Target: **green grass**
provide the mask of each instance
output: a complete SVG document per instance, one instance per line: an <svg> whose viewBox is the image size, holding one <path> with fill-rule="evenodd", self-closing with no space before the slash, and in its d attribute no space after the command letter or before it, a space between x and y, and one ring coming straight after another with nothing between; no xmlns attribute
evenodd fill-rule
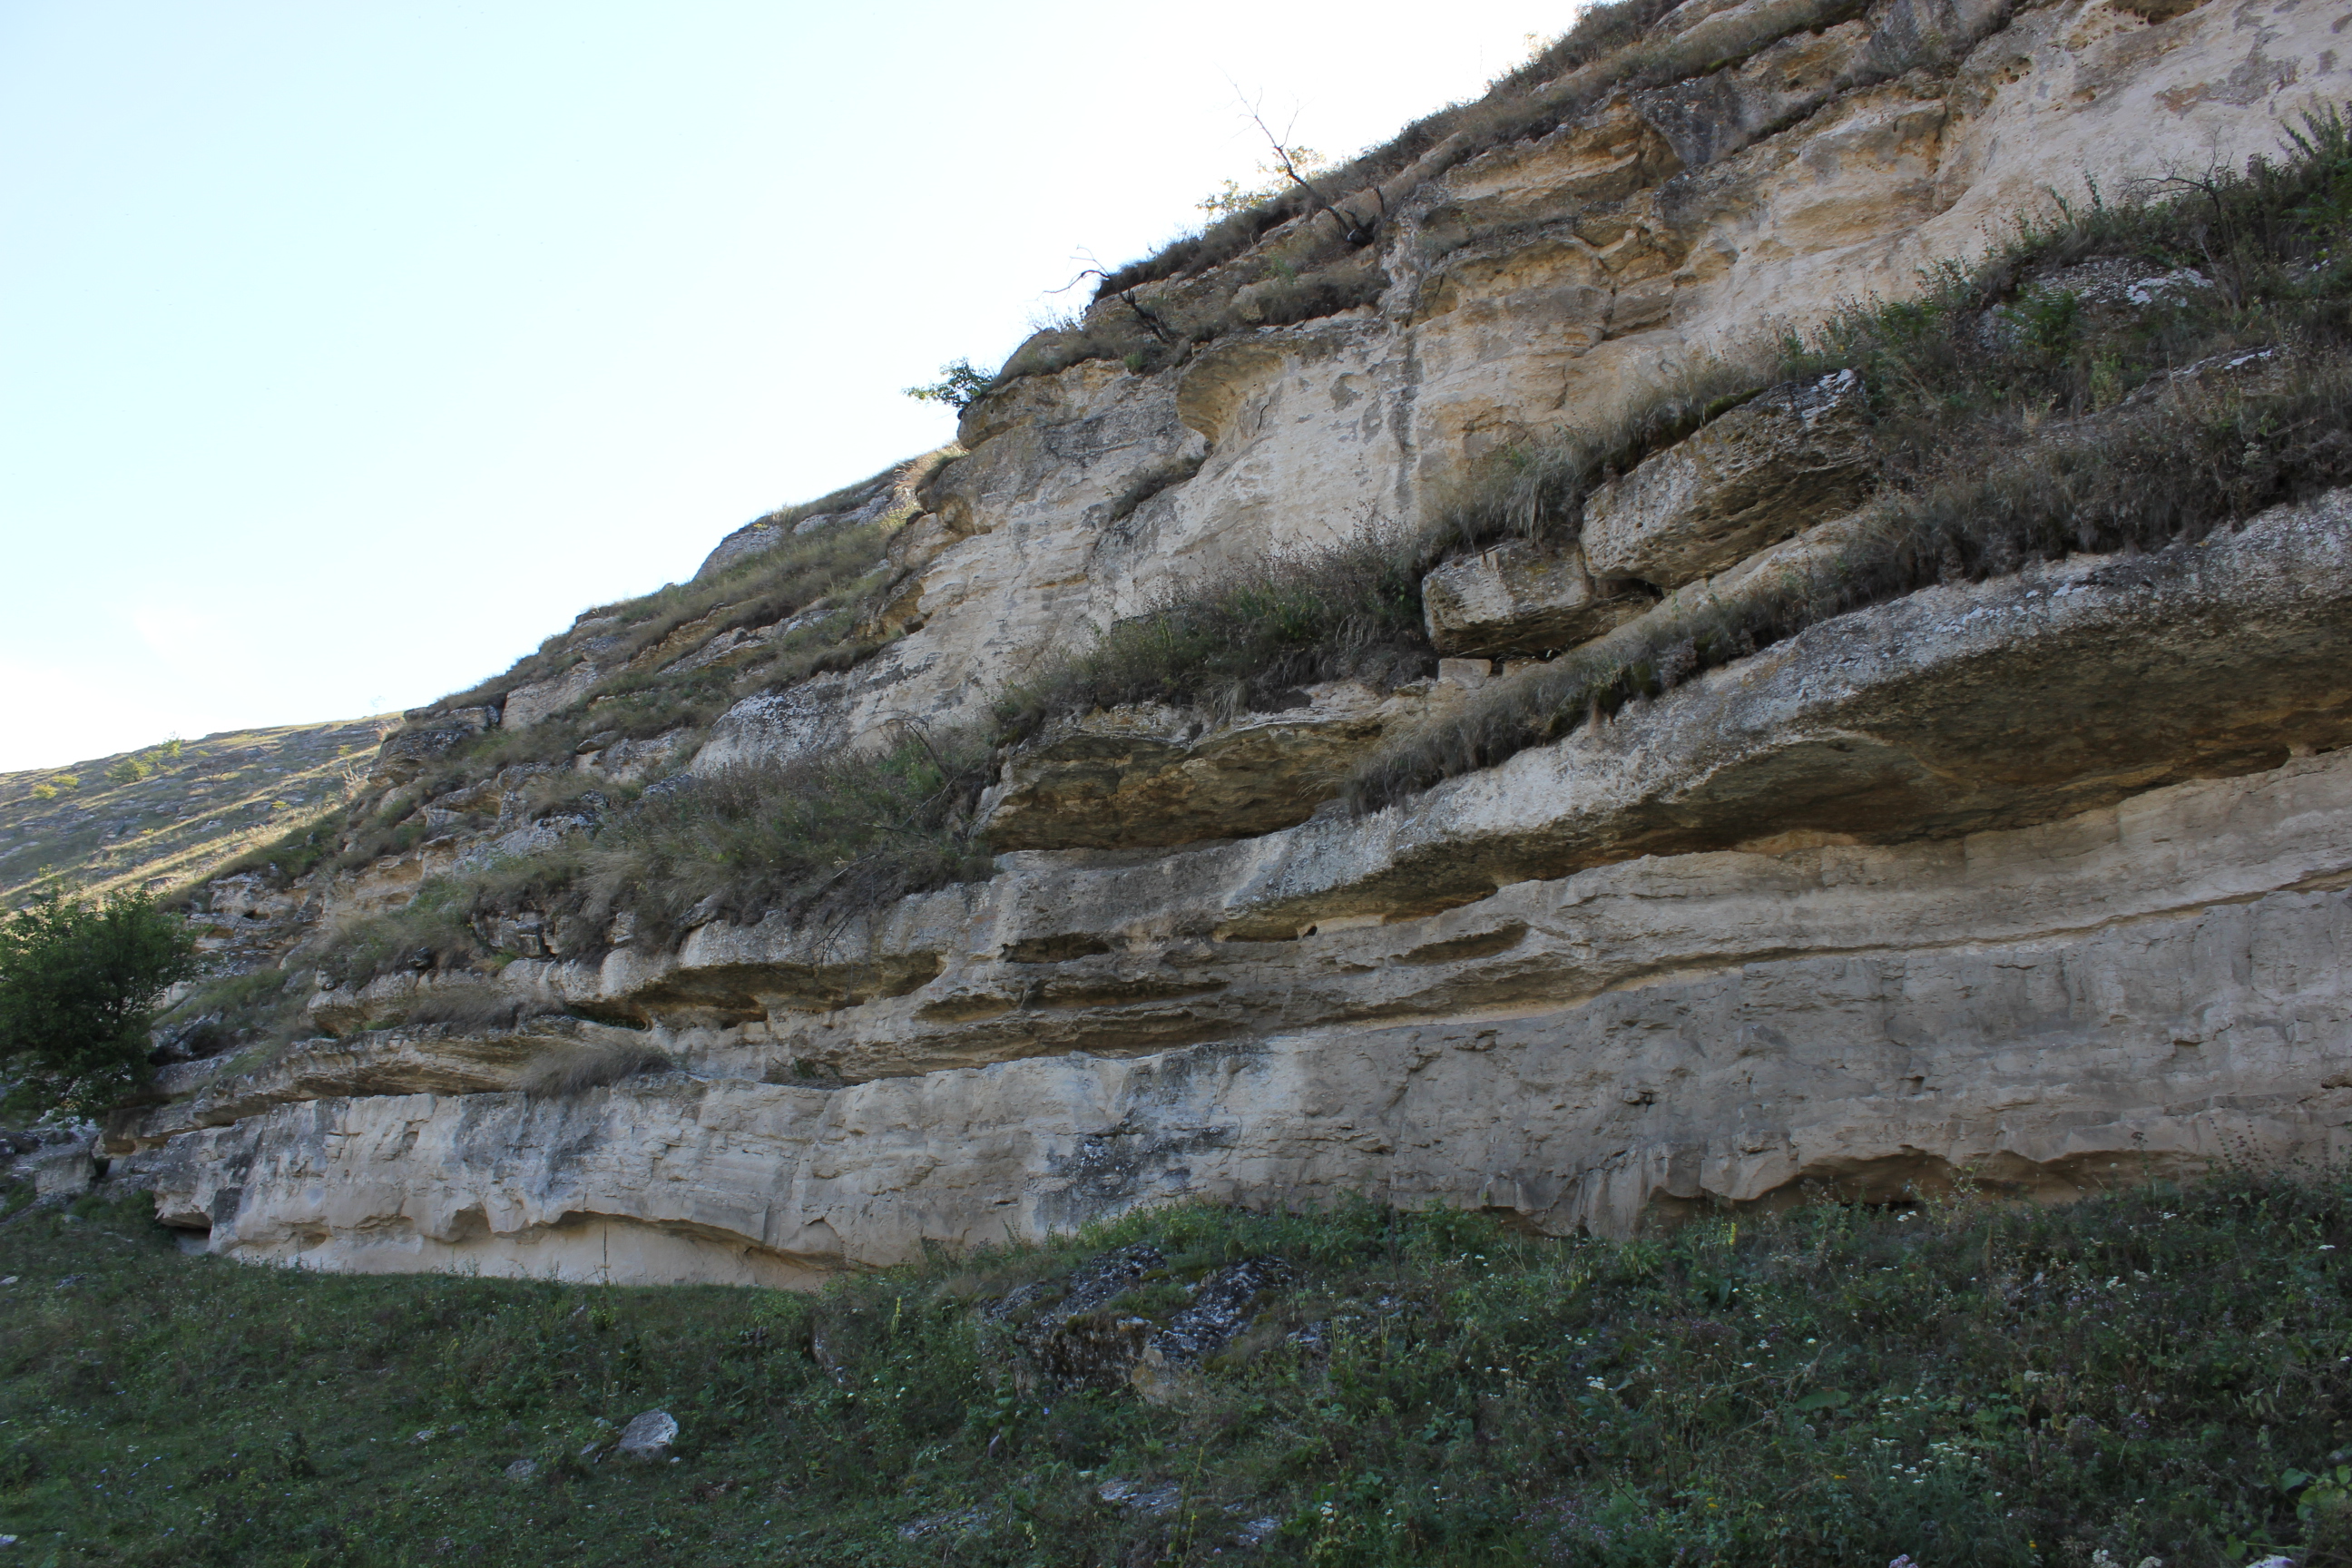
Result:
<svg viewBox="0 0 2352 1568"><path fill-rule="evenodd" d="M972 833L972 809L987 777L990 751L966 737L932 738L910 728L895 745L868 752L741 765L653 792L604 817L595 829L532 854L498 858L469 870L429 878L403 907L350 921L310 958L336 984L353 986L398 969L493 973L502 960L484 935L489 917L534 910L564 957L592 960L604 953L614 916L633 915L638 939L672 941L690 924L719 918L753 924L772 910L793 918L835 919L950 882L990 875L993 862ZM551 801L579 774L540 781L539 795ZM235 1027L256 1028L232 999L223 1004Z"/></svg>
<svg viewBox="0 0 2352 1568"><path fill-rule="evenodd" d="M1253 1561L1322 1564L1874 1564L2091 1566L2095 1556L2204 1568L2284 1552L2308 1566L2352 1557L2345 1466L2352 1445L2352 1182L2235 1176L2182 1190L2158 1184L2053 1211L1960 1197L1885 1211L1824 1202L1781 1215L1715 1216L1634 1243L1535 1240L1475 1214L1395 1215L1368 1204L1307 1216L1192 1206L1132 1215L1078 1239L845 1280L819 1297L714 1288L625 1289L435 1277L323 1277L178 1256L132 1200L27 1211L1 1227L0 1522L29 1563L537 1563L1098 1564L1206 1563L1250 1519L1278 1523ZM1166 1316L1189 1280L1239 1257L1282 1257L1298 1272L1177 1405L1034 1384L987 1303L1104 1249L1146 1239L1166 1264L1106 1312ZM678 1417L681 1463L646 1467L578 1453L653 1406ZM1099 1500L1109 1479L1176 1487L1180 1502L1156 1519Z"/></svg>

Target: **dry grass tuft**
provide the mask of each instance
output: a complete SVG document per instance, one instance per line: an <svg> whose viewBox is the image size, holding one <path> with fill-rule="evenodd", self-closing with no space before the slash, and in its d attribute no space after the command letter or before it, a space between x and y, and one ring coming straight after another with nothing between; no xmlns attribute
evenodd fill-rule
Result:
<svg viewBox="0 0 2352 1568"><path fill-rule="evenodd" d="M638 1077L663 1072L677 1066L670 1057L652 1047L625 1041L570 1042L553 1048L534 1064L518 1086L522 1093L534 1100L568 1100Z"/></svg>
<svg viewBox="0 0 2352 1568"><path fill-rule="evenodd" d="M1235 570L1216 582L1110 626L1093 645L1005 691L997 707L1002 740L1011 743L1034 734L1053 718L1122 704L1150 702L1202 707L1218 715L1285 706L1308 683L1354 678L1386 686L1426 673L1434 661L1421 624L1419 583L1423 564L1418 547L1364 543Z"/></svg>
<svg viewBox="0 0 2352 1568"><path fill-rule="evenodd" d="M563 1016L564 1009L551 1003L515 995L486 986L439 989L404 1008L400 1021L406 1026L445 1026L463 1033L512 1033L532 1019Z"/></svg>
<svg viewBox="0 0 2352 1568"><path fill-rule="evenodd" d="M753 923L772 910L801 918L872 907L956 880L989 874L993 865L971 835L971 812L990 769L987 745L964 736L933 737L909 726L890 747L872 752L740 765L706 777L681 779L613 821L581 853L580 898L592 920L606 910L629 909L655 931L670 931L716 917Z"/></svg>

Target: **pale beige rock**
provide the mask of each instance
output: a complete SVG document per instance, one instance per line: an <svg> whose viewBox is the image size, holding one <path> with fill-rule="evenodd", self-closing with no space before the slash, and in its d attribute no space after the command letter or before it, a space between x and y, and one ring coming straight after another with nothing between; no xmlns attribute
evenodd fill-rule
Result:
<svg viewBox="0 0 2352 1568"><path fill-rule="evenodd" d="M89 1191L96 1181L97 1169L90 1143L85 1136L41 1149L24 1163L30 1165L37 1197L43 1199L61 1199L78 1196Z"/></svg>
<svg viewBox="0 0 2352 1568"><path fill-rule="evenodd" d="M1807 836L1891 843L2050 819L2178 780L2274 767L2295 746L2336 746L2351 737L2352 499L2270 513L2235 537L2151 556L2079 560L2010 580L1937 589L1824 624L1616 719L1356 822L1330 815L1252 839L1156 857L1126 851L1005 855L1003 876L819 926L702 924L674 952L614 952L598 966L516 963L508 975L531 994L610 1010L686 1013L732 1027L761 1019L785 1054L851 1079L918 1072L1057 1051L1134 1054L1252 1027L1250 991L1210 955L1342 926L1398 920L1484 900L1499 885L1639 858ZM353 1017L399 1004L404 977L391 977L383 996L334 1001ZM1288 982L1303 1025L1342 1005ZM765 1072L777 1054L753 1049L740 1071ZM1828 548L1817 535L1784 547L1791 556Z"/></svg>
<svg viewBox="0 0 2352 1568"><path fill-rule="evenodd" d="M563 672L548 679L519 687L508 695L504 708L504 724L511 729L529 729L555 713L584 700L595 685L608 671L591 659L582 659L569 666Z"/></svg>
<svg viewBox="0 0 2352 1568"><path fill-rule="evenodd" d="M635 1032L572 1017L545 1017L520 1027L483 1030L433 1024L299 1040L255 1070L223 1075L220 1062L188 1065L216 1069L191 1086L187 1097L158 1109L118 1112L108 1123L101 1147L109 1155L153 1147L191 1128L228 1125L281 1104L334 1097L496 1091L515 1089L537 1068L577 1047L639 1041Z"/></svg>
<svg viewBox="0 0 2352 1568"><path fill-rule="evenodd" d="M1581 551L1575 545L1551 549L1529 541L1511 541L1444 564L1424 577L1422 586L1426 628L1439 653L1448 657L1539 653L1580 645L1644 612L1652 602L1647 596L1594 578L1585 566Z"/></svg>
<svg viewBox="0 0 2352 1568"><path fill-rule="evenodd" d="M408 715L408 722L383 741L371 777L397 787L415 778L439 755L500 722L499 711L485 705L429 714L415 712Z"/></svg>
<svg viewBox="0 0 2352 1568"><path fill-rule="evenodd" d="M1296 825L1338 794L1350 769L1388 734L1450 709L1461 688L1428 680L1387 692L1351 681L1300 689L1295 707L1238 714L1224 722L1199 710L1149 705L1103 710L1058 722L1008 758L1001 781L983 802L981 829L996 850L1166 846L1258 835Z"/></svg>
<svg viewBox="0 0 2352 1568"><path fill-rule="evenodd" d="M2238 780L2183 784L2047 826L1931 844L1719 853L1630 864L1507 889L1486 908L1269 947L1253 961L1326 988L1402 970L1425 978L1418 999L1351 1022L1247 1031L1216 1043L1117 1062L1074 1054L824 1090L668 1077L552 1104L501 1094L312 1100L179 1138L144 1159L168 1222L210 1231L216 1252L341 1268L445 1267L601 1279L606 1246L635 1278L812 1282L820 1268L909 1259L924 1239L960 1245L1042 1234L1135 1205L1191 1194L1293 1203L1345 1191L1505 1208L1548 1230L1624 1230L1686 1202L1777 1202L1811 1179L1869 1198L1938 1184L1965 1166L2011 1190L2048 1197L2191 1171L2222 1155L2332 1157L2345 1152L2352 1094L2338 1086L2352 1007L2338 954L2352 933L2352 764L2339 754Z"/></svg>
<svg viewBox="0 0 2352 1568"><path fill-rule="evenodd" d="M1495 1204L1548 1229L1622 1229L1689 1202L1781 1202L1809 1178L1881 1196L1971 1162L2042 1197L2241 1153L2331 1157L2343 1145L2347 763L2347 519L2341 497L2187 552L2064 563L1842 616L1556 743L1355 822L1333 811L1240 842L1006 852L996 877L824 925L701 923L675 946L635 936L593 963L519 956L500 978L510 993L646 1022L683 1072L553 1102L499 1090L493 1067L366 1038L212 1102L236 1121L169 1132L137 1154L171 1216L226 1255L331 1267L791 1283L950 1243L1034 1235L1171 1195L1381 1194L1407 1202ZM1299 326L1236 331L1149 375L1104 360L1017 382L968 412L970 454L928 479L877 631L904 635L863 664L741 705L701 744L698 771L876 742L902 719L950 726L1093 629L1268 558L1417 530L1491 457L1608 420L1696 356L1885 297L2061 193L2274 153L2283 121L2352 95L2352 68L2329 6L2199 7L2153 26L2106 0L2018 10L1977 0L1894 0L1858 15L1838 0L1693 0L1675 24L1704 65L1643 94L1588 96L1590 66L1538 94L1576 110L1546 135L1479 152L1453 136L1348 209L1381 224L1379 305ZM522 826L436 801L438 839L324 889L325 924L404 900L425 877ZM1103 774L1102 802L1231 800L1252 787L1239 767L1170 793L1206 734ZM1657 616L1835 561L1835 526L1684 582ZM510 726L561 708L624 628L591 616L564 645L583 665L506 699ZM384 751L376 783L414 780L470 730L432 719ZM1544 668L1477 658L1439 684L1465 701L1523 693ZM415 1005L414 976L320 1005L347 1030ZM1181 288L1247 305L1267 266L1256 253ZM751 655L751 627L711 660Z"/></svg>
<svg viewBox="0 0 2352 1568"><path fill-rule="evenodd" d="M1840 371L1811 384L1790 384L1768 390L1596 490L1586 501L1581 535L1584 559L1591 573L1674 588L1732 566L1758 550L1851 510L1867 492L1875 478L1876 461L1863 387L1853 371Z"/></svg>

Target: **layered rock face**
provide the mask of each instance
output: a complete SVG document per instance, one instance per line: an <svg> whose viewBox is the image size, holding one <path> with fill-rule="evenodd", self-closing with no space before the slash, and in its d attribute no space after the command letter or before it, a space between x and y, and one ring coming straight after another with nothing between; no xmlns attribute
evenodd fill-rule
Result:
<svg viewBox="0 0 2352 1568"><path fill-rule="evenodd" d="M1186 1196L1310 1204L1344 1194L1500 1209L1541 1230L1625 1232L1706 1204L1788 1204L1815 1190L1886 1201L1957 1177L2041 1199L2238 1157L2334 1158L2352 1128L2352 494L2278 508L2197 546L2054 563L1844 614L1508 761L1359 816L1334 797L1366 749L1540 672L1539 656L1627 636L1699 595L1726 598L1843 548L1870 442L1851 385L1829 381L1751 398L1601 489L1576 544L1512 545L1449 563L1423 588L1438 671L1385 691L1336 682L1258 714L1121 709L1051 726L1003 762L984 800L996 873L845 919L702 920L674 943L505 932L500 1026L394 1024L446 981L407 972L321 994L311 1015L340 1036L114 1122L107 1147L155 1187L161 1214L231 1256L320 1267L793 1284ZM2155 24L2116 5L1691 4L1659 26L1706 65L1682 82L1614 92L1549 133L1416 169L1359 268L1372 302L1291 326L1247 326L1258 283L1224 283L1241 324L1154 372L1100 358L1013 380L968 409L955 460L844 502L845 518L919 507L893 540L872 655L755 698L642 755L583 745L581 768L707 774L959 722L1073 640L1248 561L1419 529L1488 452L1610 417L1703 352L1884 293L2058 189L2203 168L2276 147L2282 116L2347 93L2337 17L2319 4L2198 7ZM526 729L575 700L589 665L417 721L378 764L392 784L485 724ZM349 909L395 905L426 876L526 830L482 819L334 889ZM667 1069L544 1091L535 1064L656 1049ZM782 621L665 648L675 668L788 632ZM777 544L754 528L730 539L712 570Z"/></svg>

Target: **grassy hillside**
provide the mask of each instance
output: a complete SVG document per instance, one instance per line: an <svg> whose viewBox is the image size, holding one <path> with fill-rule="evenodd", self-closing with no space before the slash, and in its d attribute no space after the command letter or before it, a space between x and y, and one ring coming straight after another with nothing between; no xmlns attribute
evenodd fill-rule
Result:
<svg viewBox="0 0 2352 1568"><path fill-rule="evenodd" d="M159 891L199 879L224 861L341 806L395 717L228 731L51 769L0 774L0 901L12 906L46 879L63 877L95 892L143 886Z"/></svg>
<svg viewBox="0 0 2352 1568"><path fill-rule="evenodd" d="M0 1519L26 1563L792 1563L853 1564L1412 1563L2020 1565L2244 1564L2278 1550L2306 1564L2343 1563L2352 1543L2352 1179L2231 1179L2183 1192L2159 1184L2051 1212L1969 1198L1877 1212L1825 1203L1780 1217L1720 1217L1636 1243L1531 1240L1476 1215L1278 1216L1199 1206L1145 1214L1055 1246L848 1280L820 1298L725 1289L620 1289L433 1277L329 1278L181 1256L132 1200L17 1210L0 1240ZM1150 1403L1128 1386L1057 1386L1072 1341L1172 1320L1195 1283L1241 1259L1266 1260L1244 1331ZM615 1427L656 1406L682 1425L674 1464L612 1455ZM1118 1294L1040 1335L1108 1257L1144 1259Z"/></svg>

